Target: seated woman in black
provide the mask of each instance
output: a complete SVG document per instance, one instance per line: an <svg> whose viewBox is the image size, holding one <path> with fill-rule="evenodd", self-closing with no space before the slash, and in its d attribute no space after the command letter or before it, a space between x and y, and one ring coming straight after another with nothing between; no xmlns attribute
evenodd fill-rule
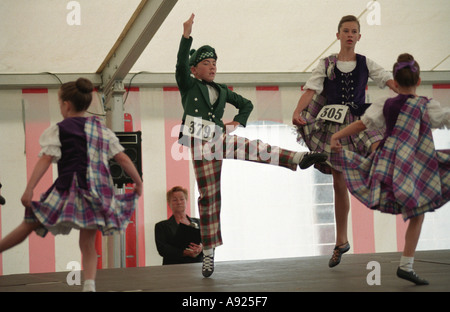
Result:
<svg viewBox="0 0 450 312"><path fill-rule="evenodd" d="M163 265L170 264L192 263L197 262L202 262L202 243L197 244L191 241L186 247L180 247L176 240L176 234L180 224L182 224L199 229L199 219L189 217L186 213L187 190L179 186L176 186L167 192L167 202L172 211L172 216L167 220L161 221L155 225L155 239L158 252L163 258Z"/></svg>

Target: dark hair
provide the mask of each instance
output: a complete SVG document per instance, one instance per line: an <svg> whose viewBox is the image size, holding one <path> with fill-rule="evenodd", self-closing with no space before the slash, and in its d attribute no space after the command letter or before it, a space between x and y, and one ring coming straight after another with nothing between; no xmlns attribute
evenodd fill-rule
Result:
<svg viewBox="0 0 450 312"><path fill-rule="evenodd" d="M74 107L76 111L80 112L81 111L87 110L91 103L92 99L92 92L94 87L91 81L85 78L80 78L75 81L68 82L63 84L60 89L60 96L63 101L70 101Z"/></svg>
<svg viewBox="0 0 450 312"><path fill-rule="evenodd" d="M356 22L358 26L358 31L360 31L360 24L358 18L353 15L348 15L343 17L342 17L338 25L338 32L340 32L340 29L343 23L348 22Z"/></svg>
<svg viewBox="0 0 450 312"><path fill-rule="evenodd" d="M419 64L415 61L413 56L407 53L404 53L399 55L396 62L393 67L394 78L400 86L407 87L416 86L419 80L420 76L420 68Z"/></svg>

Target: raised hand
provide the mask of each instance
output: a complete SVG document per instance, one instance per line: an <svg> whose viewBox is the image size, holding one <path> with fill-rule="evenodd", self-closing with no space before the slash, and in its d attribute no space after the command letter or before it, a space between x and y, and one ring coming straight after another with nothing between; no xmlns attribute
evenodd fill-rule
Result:
<svg viewBox="0 0 450 312"><path fill-rule="evenodd" d="M192 26L194 22L194 19L195 15L193 14L191 14L190 18L185 22L183 23L183 27L184 31L183 32L183 36L188 39L189 38L192 31Z"/></svg>

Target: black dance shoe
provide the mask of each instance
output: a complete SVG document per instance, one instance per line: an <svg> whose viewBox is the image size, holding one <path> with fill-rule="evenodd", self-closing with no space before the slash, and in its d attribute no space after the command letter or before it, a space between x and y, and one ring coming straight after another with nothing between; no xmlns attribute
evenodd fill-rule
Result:
<svg viewBox="0 0 450 312"><path fill-rule="evenodd" d="M416 284L417 285L429 285L429 282L426 280L421 278L413 271L407 271L403 270L399 267L397 270L397 276L400 278L407 280Z"/></svg>
<svg viewBox="0 0 450 312"><path fill-rule="evenodd" d="M213 274L214 270L214 254L212 255L203 255L202 274L205 277L209 277Z"/></svg>
<svg viewBox="0 0 450 312"><path fill-rule="evenodd" d="M346 253L350 248L350 244L347 242L343 244L334 248L333 254L330 260L329 261L329 267L331 268L339 264L341 260L342 254Z"/></svg>
<svg viewBox="0 0 450 312"><path fill-rule="evenodd" d="M328 157L327 154L318 152L305 152L298 166L302 169L306 169L308 168L316 163L318 163L326 161Z"/></svg>

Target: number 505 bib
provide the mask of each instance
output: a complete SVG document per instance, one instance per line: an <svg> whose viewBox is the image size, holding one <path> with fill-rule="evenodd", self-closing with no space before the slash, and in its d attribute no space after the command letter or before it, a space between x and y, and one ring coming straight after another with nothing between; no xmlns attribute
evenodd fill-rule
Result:
<svg viewBox="0 0 450 312"><path fill-rule="evenodd" d="M322 108L317 116L318 119L321 119L330 121L342 124L344 121L349 108L348 106L336 104L332 104L330 105L326 105Z"/></svg>
<svg viewBox="0 0 450 312"><path fill-rule="evenodd" d="M215 129L215 123L210 121L204 120L200 117L194 117L187 114L184 125L182 133L187 136L207 141L209 141L213 138Z"/></svg>

